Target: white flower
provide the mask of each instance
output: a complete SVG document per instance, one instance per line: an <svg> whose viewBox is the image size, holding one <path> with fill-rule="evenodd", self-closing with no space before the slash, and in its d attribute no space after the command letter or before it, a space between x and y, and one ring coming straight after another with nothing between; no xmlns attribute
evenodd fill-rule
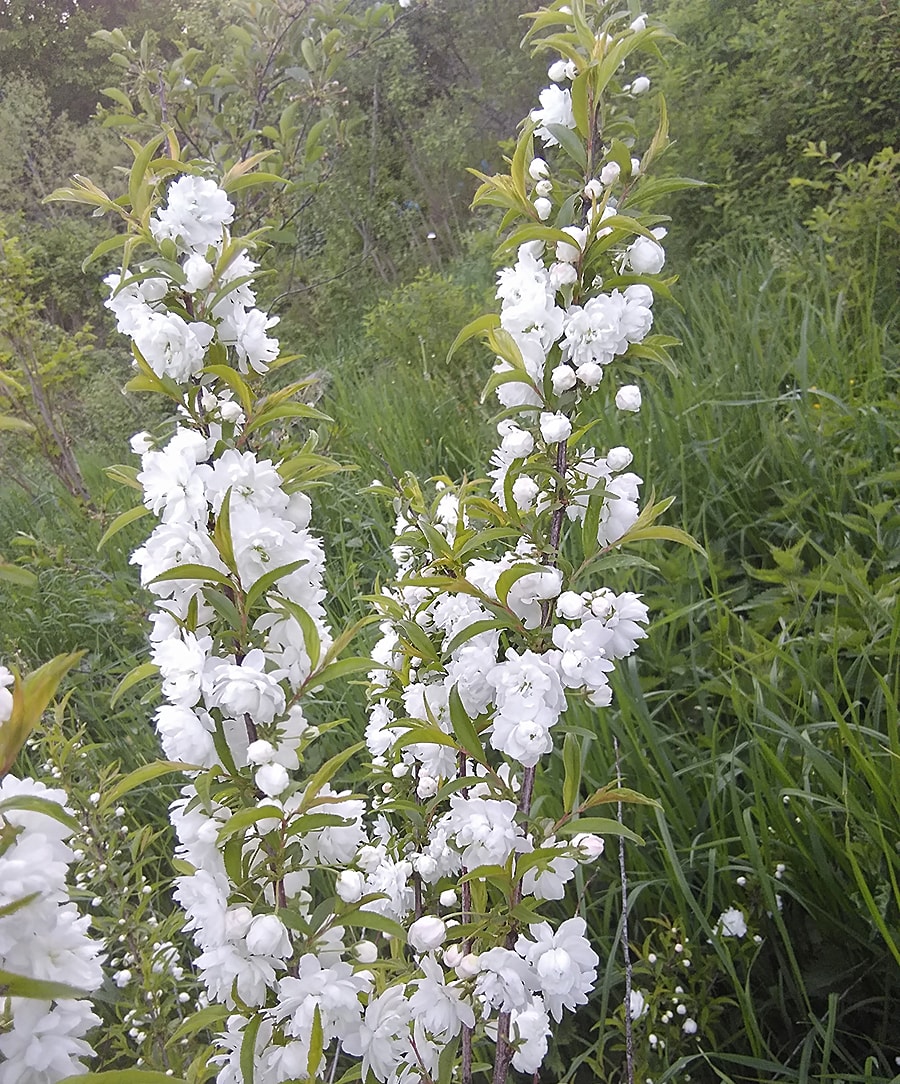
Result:
<svg viewBox="0 0 900 1084"><path fill-rule="evenodd" d="M548 77L552 82L559 83L563 82L568 78L567 73L568 62L562 58L550 65L547 73Z"/></svg>
<svg viewBox="0 0 900 1084"><path fill-rule="evenodd" d="M624 411L636 413L640 410L642 401L640 389L635 385L627 385L618 389L615 398L616 407Z"/></svg>
<svg viewBox="0 0 900 1084"><path fill-rule="evenodd" d="M546 146L553 146L558 145L558 141L548 129L546 125L560 125L571 129L575 127L575 122L572 110L571 94L569 90L563 90L556 84L541 91L539 97L541 108L531 111L531 118L538 126L535 131L535 135L543 141Z"/></svg>
<svg viewBox="0 0 900 1084"><path fill-rule="evenodd" d="M570 421L565 415L544 412L540 417L540 429L542 437L547 443L557 443L568 439L572 432L572 426Z"/></svg>
<svg viewBox="0 0 900 1084"><path fill-rule="evenodd" d="M626 251L627 262L631 269L638 274L658 274L664 266L666 257L664 248L658 243L661 238L665 236L665 230L657 229L652 231L656 240L642 236L638 237Z"/></svg>
<svg viewBox="0 0 900 1084"><path fill-rule="evenodd" d="M204 255L210 246L220 246L223 242L223 228L233 220L234 208L224 191L212 180L187 175L181 177L170 186L167 193L167 204L150 221L150 229L153 236L158 242L168 239L175 241L181 251Z"/></svg>
<svg viewBox="0 0 900 1084"><path fill-rule="evenodd" d="M643 993L637 989L632 989L630 993L628 1011L630 1017L633 1021L639 1019L649 1011L649 1005Z"/></svg>
<svg viewBox="0 0 900 1084"><path fill-rule="evenodd" d="M425 953L433 951L442 944L446 936L446 925L439 917L426 915L413 922L409 929L407 937L408 942L416 951Z"/></svg>
<svg viewBox="0 0 900 1084"><path fill-rule="evenodd" d="M246 944L248 952L255 956L270 956L283 959L291 954L291 946L287 930L275 914L261 914L253 918L245 935Z"/></svg>
<svg viewBox="0 0 900 1084"><path fill-rule="evenodd" d="M693 1019L688 1017L683 1021L682 1028L683 1033L687 1035L695 1035L698 1029L698 1023Z"/></svg>
<svg viewBox="0 0 900 1084"><path fill-rule="evenodd" d="M563 232L569 235L574 243L557 242L556 251L556 257L559 262L575 263L580 259L588 233L587 229L574 226L564 227Z"/></svg>
<svg viewBox="0 0 900 1084"><path fill-rule="evenodd" d="M745 917L740 908L732 907L720 914L714 929L720 936L740 938L744 937L748 930Z"/></svg>
<svg viewBox="0 0 900 1084"><path fill-rule="evenodd" d="M645 93L650 87L650 80L645 76L638 76L632 83L630 89L630 93L635 96Z"/></svg>
<svg viewBox="0 0 900 1084"><path fill-rule="evenodd" d="M517 1071L528 1074L537 1074L548 1049L548 1039L551 1031L549 1017L544 1007L543 999L539 996L535 996L525 1009L512 1011L510 1019L510 1036L515 1046L512 1062L513 1066Z"/></svg>
<svg viewBox="0 0 900 1084"><path fill-rule="evenodd" d="M13 674L4 666L0 666L0 724L6 723L11 716L13 707L13 697L9 687L13 685L14 679Z"/></svg>
<svg viewBox="0 0 900 1084"><path fill-rule="evenodd" d="M551 373L551 378L553 390L555 394L559 395L575 386L576 382L576 375L574 370L570 365L562 364L553 369Z"/></svg>
<svg viewBox="0 0 900 1084"><path fill-rule="evenodd" d="M343 870L338 876L336 884L336 891L341 900L350 904L357 902L363 896L365 880L362 874L355 870Z"/></svg>
<svg viewBox="0 0 900 1084"><path fill-rule="evenodd" d="M535 970L540 988L551 1014L557 1022L561 1019L563 1007L573 1010L580 1004L584 1004L596 978L596 969L599 959L585 937L586 924L581 917L565 920L555 933L547 922L531 925L528 929L534 941L529 941L524 935L520 935L515 946L516 950Z"/></svg>

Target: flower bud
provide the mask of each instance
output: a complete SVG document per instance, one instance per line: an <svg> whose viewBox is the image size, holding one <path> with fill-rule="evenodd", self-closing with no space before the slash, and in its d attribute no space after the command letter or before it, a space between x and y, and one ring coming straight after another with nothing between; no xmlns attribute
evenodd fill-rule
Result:
<svg viewBox="0 0 900 1084"><path fill-rule="evenodd" d="M552 202L548 199L544 197L540 197L534 201L534 206L540 220L545 222L552 212L553 208Z"/></svg>
<svg viewBox="0 0 900 1084"><path fill-rule="evenodd" d="M512 487L512 494L519 511L524 512L530 510L540 490L536 481L528 475L521 475L514 480Z"/></svg>
<svg viewBox="0 0 900 1084"><path fill-rule="evenodd" d="M360 940L355 946L354 950L357 960L361 963L366 964L370 964L375 962L378 956L378 951L376 945L372 942L368 940Z"/></svg>
<svg viewBox="0 0 900 1084"><path fill-rule="evenodd" d="M439 917L426 915L416 921L410 926L407 939L412 948L419 952L430 952L440 947L446 936L446 925Z"/></svg>
<svg viewBox="0 0 900 1084"><path fill-rule="evenodd" d="M645 76L639 76L631 83L631 94L635 96L645 93L650 87L650 80Z"/></svg>
<svg viewBox="0 0 900 1084"><path fill-rule="evenodd" d="M265 740L258 740L253 742L248 746L247 753L247 758L249 763L257 765L265 764L271 762L275 755L275 750L271 743Z"/></svg>
<svg viewBox="0 0 900 1084"><path fill-rule="evenodd" d="M553 188L552 182L546 179L542 179L537 182L535 186L535 192L537 196L547 197L551 195Z"/></svg>
<svg viewBox="0 0 900 1084"><path fill-rule="evenodd" d="M595 362L585 362L576 369L576 378L586 387L593 388L599 384L603 377L603 367Z"/></svg>
<svg viewBox="0 0 900 1084"><path fill-rule="evenodd" d="M602 837L588 833L579 833L572 837L572 844L578 848L584 858L589 861L593 860L601 856L604 852L605 846L605 842Z"/></svg>
<svg viewBox="0 0 900 1084"><path fill-rule="evenodd" d="M440 895L439 900L442 907L453 907L458 901L458 899L456 891L452 889L444 890Z"/></svg>
<svg viewBox="0 0 900 1084"><path fill-rule="evenodd" d="M528 168L528 172L531 179L537 181L543 178L549 177L549 167L544 159L537 157L531 161Z"/></svg>
<svg viewBox="0 0 900 1084"><path fill-rule="evenodd" d="M586 607L583 599L577 593L570 591L566 591L559 596L556 603L556 612L558 616L568 620L575 620L580 618L584 615Z"/></svg>
<svg viewBox="0 0 900 1084"><path fill-rule="evenodd" d="M572 432L572 426L570 420L563 414L545 412L540 415L540 429L542 437L547 443L556 443L568 439Z"/></svg>
<svg viewBox="0 0 900 1084"><path fill-rule="evenodd" d="M594 178L589 181L585 186L584 191L584 195L590 199L598 199L602 197L603 187L600 181Z"/></svg>
<svg viewBox="0 0 900 1084"><path fill-rule="evenodd" d="M252 955L265 956L273 956L282 959L290 954L291 948L287 930L277 916L269 914L255 916L251 922L245 937L248 952Z"/></svg>
<svg viewBox="0 0 900 1084"><path fill-rule="evenodd" d="M559 83L563 82L568 78L567 71L567 61L560 59L550 65L547 74L549 79L554 82Z"/></svg>
<svg viewBox="0 0 900 1084"><path fill-rule="evenodd" d="M349 904L357 902L363 894L364 888L364 877L360 872L353 870L344 870L339 874L336 884L336 893L342 901Z"/></svg>
<svg viewBox="0 0 900 1084"><path fill-rule="evenodd" d="M617 162L611 161L606 164L600 172L600 180L606 187L614 184L619 177L621 172L621 168Z"/></svg>
<svg viewBox="0 0 900 1084"><path fill-rule="evenodd" d="M551 376L552 385L554 393L559 395L575 386L576 382L576 375L574 370L569 364L561 364L553 369Z"/></svg>
<svg viewBox="0 0 900 1084"><path fill-rule="evenodd" d="M628 385L620 388L617 392L615 397L615 401L617 408L624 411L636 413L640 410L642 401L640 389L635 385Z"/></svg>
<svg viewBox="0 0 900 1084"><path fill-rule="evenodd" d="M455 970L460 979L469 979L474 977L481 971L479 955L473 953L467 953L456 966Z"/></svg>
<svg viewBox="0 0 900 1084"><path fill-rule="evenodd" d="M633 459L633 455L629 448L622 446L618 446L609 450L606 457L606 462L609 470L615 472L620 471L630 465Z"/></svg>
<svg viewBox="0 0 900 1084"><path fill-rule="evenodd" d="M281 764L273 763L268 763L261 766L256 773L255 780L257 787L266 795L273 798L279 795L288 787L290 780L287 770Z"/></svg>

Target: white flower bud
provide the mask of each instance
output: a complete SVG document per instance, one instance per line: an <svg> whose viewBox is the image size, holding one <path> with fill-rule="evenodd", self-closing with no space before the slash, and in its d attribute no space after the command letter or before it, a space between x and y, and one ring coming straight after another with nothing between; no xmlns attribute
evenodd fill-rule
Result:
<svg viewBox="0 0 900 1084"><path fill-rule="evenodd" d="M336 882L336 893L343 902L351 904L357 902L363 894L364 888L364 876L356 870L343 870L339 875Z"/></svg>
<svg viewBox="0 0 900 1084"><path fill-rule="evenodd" d="M421 800L426 800L432 797L437 793L438 787L438 780L427 774L420 774L416 790L417 795Z"/></svg>
<svg viewBox="0 0 900 1084"><path fill-rule="evenodd" d="M602 837L588 833L579 833L572 837L572 844L578 848L586 860L591 861L601 856L604 852L605 846L605 842Z"/></svg>
<svg viewBox="0 0 900 1084"><path fill-rule="evenodd" d="M275 750L271 743L265 740L257 740L249 745L247 751L247 758L249 763L259 765L266 764L273 760L275 754Z"/></svg>
<svg viewBox="0 0 900 1084"><path fill-rule="evenodd" d="M547 74L549 79L554 82L559 83L563 82L568 78L567 71L568 66L566 60L560 59L550 65Z"/></svg>
<svg viewBox="0 0 900 1084"><path fill-rule="evenodd" d="M571 591L566 591L559 595L556 604L556 614L562 618L569 620L575 620L579 619L584 615L586 607L584 601L580 595Z"/></svg>
<svg viewBox="0 0 900 1084"><path fill-rule="evenodd" d="M279 795L288 787L290 780L287 770L281 764L273 763L268 763L261 766L256 773L255 780L257 787L268 796L273 798Z"/></svg>
<svg viewBox="0 0 900 1084"><path fill-rule="evenodd" d="M232 400L225 400L220 403L219 411L221 416L224 421L234 423L242 420L244 416L243 411L238 403Z"/></svg>
<svg viewBox="0 0 900 1084"><path fill-rule="evenodd" d="M430 952L440 947L446 936L446 926L442 919L435 916L426 915L416 921L410 926L407 939L412 948L419 952Z"/></svg>
<svg viewBox="0 0 900 1084"><path fill-rule="evenodd" d="M630 465L633 459L633 455L629 448L622 446L618 446L609 450L606 457L607 467L614 472L620 471Z"/></svg>
<svg viewBox="0 0 900 1084"><path fill-rule="evenodd" d="M635 96L645 93L650 87L650 80L645 76L639 76L631 83L631 94Z"/></svg>
<svg viewBox="0 0 900 1084"><path fill-rule="evenodd" d="M598 199L602 197L603 191L603 186L600 180L593 178L585 185L584 194L588 199Z"/></svg>
<svg viewBox="0 0 900 1084"><path fill-rule="evenodd" d="M600 172L600 180L604 186L609 186L614 184L619 177L621 172L621 168L617 162L611 161L606 164Z"/></svg>
<svg viewBox="0 0 900 1084"><path fill-rule="evenodd" d="M646 28L647 20L647 16L642 13L636 19L632 21L629 27L632 31L639 31Z"/></svg>
<svg viewBox="0 0 900 1084"><path fill-rule="evenodd" d="M540 490L538 483L528 475L520 475L514 481L512 487L512 494L519 512L527 512L532 508Z"/></svg>
<svg viewBox="0 0 900 1084"><path fill-rule="evenodd" d="M232 941L244 937L253 918L253 914L249 907L240 905L229 909L225 912L225 936Z"/></svg>
<svg viewBox="0 0 900 1084"><path fill-rule="evenodd" d="M534 206L540 220L545 222L552 212L553 208L552 202L548 199L544 197L540 197L534 201Z"/></svg>
<svg viewBox="0 0 900 1084"><path fill-rule="evenodd" d="M624 411L636 413L640 410L642 401L640 389L635 385L628 385L620 388L617 392L615 397L615 401L617 408Z"/></svg>
<svg viewBox="0 0 900 1084"><path fill-rule="evenodd" d="M535 193L539 196L546 197L551 195L553 189L553 185L551 181L546 179L542 179L537 182L535 186Z"/></svg>
<svg viewBox="0 0 900 1084"><path fill-rule="evenodd" d="M552 387L555 394L559 395L575 386L576 382L576 375L574 370L569 364L561 364L553 369L551 375Z"/></svg>
<svg viewBox="0 0 900 1084"><path fill-rule="evenodd" d="M283 958L289 954L291 950L290 942L287 931L281 921L274 914L265 914L254 917L245 936L247 948L251 955L272 956Z"/></svg>
<svg viewBox="0 0 900 1084"><path fill-rule="evenodd" d="M468 979L473 978L481 971L479 955L473 953L467 953L455 968L457 974L460 979Z"/></svg>
<svg viewBox="0 0 900 1084"><path fill-rule="evenodd" d="M573 80L578 76L578 67L575 61L569 61L566 65L566 79Z"/></svg>
<svg viewBox="0 0 900 1084"><path fill-rule="evenodd" d="M568 439L572 432L572 426L570 421L564 414L544 412L540 417L540 429L542 437L547 443L557 443Z"/></svg>
<svg viewBox="0 0 900 1084"><path fill-rule="evenodd" d="M537 181L543 178L548 178L550 173L548 165L544 159L537 157L531 161L528 168L528 172L531 179Z"/></svg>
<svg viewBox="0 0 900 1084"><path fill-rule="evenodd" d="M558 290L564 286L575 283L579 277L576 269L572 264L564 262L555 262L550 266L549 273L551 286L554 291Z"/></svg>
<svg viewBox="0 0 900 1084"><path fill-rule="evenodd" d="M355 945L354 952L358 961L364 964L370 964L375 962L378 957L378 950L375 944L368 940L361 940Z"/></svg>
<svg viewBox="0 0 900 1084"><path fill-rule="evenodd" d="M689 1017L683 1021L682 1028L683 1033L687 1035L695 1035L698 1029L697 1021Z"/></svg>
<svg viewBox="0 0 900 1084"><path fill-rule="evenodd" d="M603 367L596 362L590 361L584 363L577 368L576 373L576 377L585 387L594 388L599 384L603 377Z"/></svg>
<svg viewBox="0 0 900 1084"><path fill-rule="evenodd" d="M576 263L580 258L587 235L587 229L574 226L568 226L562 231L572 237L574 244L569 244L557 241L556 254L557 260L570 263Z"/></svg>
<svg viewBox="0 0 900 1084"><path fill-rule="evenodd" d="M458 901L457 892L451 888L440 893L439 901L442 907L447 907L447 908L455 906Z"/></svg>
<svg viewBox="0 0 900 1084"><path fill-rule="evenodd" d="M455 969L461 962L464 956L462 949L458 945L454 944L447 948L443 954L443 960L446 966Z"/></svg>

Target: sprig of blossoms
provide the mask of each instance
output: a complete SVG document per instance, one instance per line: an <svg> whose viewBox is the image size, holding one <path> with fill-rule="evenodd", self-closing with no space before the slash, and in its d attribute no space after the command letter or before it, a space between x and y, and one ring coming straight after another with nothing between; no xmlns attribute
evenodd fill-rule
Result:
<svg viewBox="0 0 900 1084"><path fill-rule="evenodd" d="M101 944L90 936L90 916L82 916L70 897L65 877L76 856L68 841L77 826L64 791L35 780L6 774L0 781L0 967L6 992L0 1006L0 1084L52 1084L86 1069L84 1062L95 1054L85 1035L100 1022L87 996L102 985ZM0 730L13 714L13 674L0 665Z"/></svg>
<svg viewBox="0 0 900 1084"><path fill-rule="evenodd" d="M410 1076L432 1074L448 1041L461 1038L462 1077L469 1084L475 1059L494 1064L494 1084L504 1083L509 1068L536 1074L547 1053L553 1023L587 1003L600 963L579 917L555 924L542 912L543 901L565 899L578 868L603 854L603 840L592 831L590 808L609 798L610 788L582 800L578 753L568 758L564 800L550 794L535 819L533 801L538 771L555 748L579 748L565 715L577 701L601 709L612 702L610 675L646 635L648 612L639 595L600 583L592 565L632 539L651 537L660 506L640 508L641 477L631 471L633 452L619 444L602 449L584 437L608 407L632 414L640 408L640 390L631 382L637 358L666 362L667 338L652 334L654 293L665 292L663 230L645 208L652 195L648 171L662 136L638 160L621 140L612 104L628 92L605 74L604 58L617 49L622 58L659 35L642 18L620 28L608 4L592 4L598 27L591 40L566 7L541 12L540 27L562 28L541 41L564 56L550 68L554 84L571 80L573 88L548 87L519 141L508 176L485 177L476 199L526 220L504 245L514 261L497 274L498 317L492 327L482 318L459 338L483 333L496 358L488 386L503 408L489 470L490 492L444 480L431 500L408 475L395 495L397 579L381 593L382 637L374 652L366 739L382 795L375 801L381 843L358 854L359 892L385 893L378 906L407 929L415 966L390 991L390 1019L382 1017L359 1047L378 1080L393 1081L396 1068L369 1053L384 1041ZM430 990L432 1012L419 1013L418 989ZM534 138L543 141L545 157L535 155Z"/></svg>
<svg viewBox="0 0 900 1084"><path fill-rule="evenodd" d="M242 1083L249 1049L257 1084L274 1084L318 1071L330 1044L352 1048L373 977L345 947L345 933L358 909L345 903L346 893L323 899L314 875L323 868L340 891L340 871L363 843L364 800L331 787L328 765L306 780L298 774L308 749L320 734L305 714L308 695L328 679L337 649L324 611L323 546L310 527L312 507L302 488L305 470L326 474L332 465L310 451L268 459L260 453L265 432L285 417L321 417L296 399L303 384L294 384L259 400L243 376L264 371L278 358L278 343L264 334L275 322L256 307L246 243L228 233L235 211L225 191L213 180L190 175L173 181L142 238L159 253L134 270L107 278L119 329L131 338L139 376L133 386L165 393L176 403L177 423L168 438L138 433L131 445L142 461L136 476L146 509L160 522L132 558L157 604L151 618L151 658L159 673L164 701L155 718L165 756L183 765L191 779L170 809L182 872L174 888L199 954L195 962L210 1002L221 1007L223 1031L218 1040L219 1084Z"/></svg>

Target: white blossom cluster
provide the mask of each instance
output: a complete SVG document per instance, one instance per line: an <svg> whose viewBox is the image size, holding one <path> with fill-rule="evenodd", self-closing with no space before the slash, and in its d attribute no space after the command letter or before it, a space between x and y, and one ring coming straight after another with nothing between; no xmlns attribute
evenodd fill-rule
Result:
<svg viewBox="0 0 900 1084"><path fill-rule="evenodd" d="M635 593L568 579L556 561L566 529L580 532L589 514L600 552L613 548L638 521L641 477L629 470L634 456L627 447L579 447L576 432L609 367L651 333L653 290L645 278L662 271L664 230L628 238L605 257L616 284L606 291L596 271L583 271L591 247L616 227L616 204L610 191L623 171L605 166L580 194L584 225L564 225L568 241L529 240L518 248L516 262L498 273L500 345L492 382L503 410L489 472L496 523L516 523L520 532L496 529L499 541L479 546L485 500L470 487L444 488L429 508L409 492L399 501L394 555L399 578L383 592L382 638L375 649L366 740L380 787L375 845L364 846L343 882L356 899L381 893L371 907L404 924L420 970L401 992L391 987L360 1051L378 1080L393 1083L399 1056L409 1077L434 1075L442 1049L459 1035L510 1046L512 1068L536 1074L547 1053L552 1024L587 1002L600 963L579 917L553 924L522 918L491 926L492 915L516 910L538 915L542 901L564 899L579 867L603 854L603 838L576 832L578 817L534 820L530 814L535 772L560 743L565 711L576 699L599 709L611 703L610 673L646 637L647 608ZM554 84L541 94L535 133L550 148L560 143L558 126L575 127L570 92ZM534 158L528 168L540 222L565 202L546 159ZM625 382L609 395L619 410L636 413L642 403L639 388ZM576 77L574 61L561 61L550 70L555 84ZM420 810L419 820L410 827L409 804ZM633 160L630 181L638 176L640 163Z"/></svg>
<svg viewBox="0 0 900 1084"><path fill-rule="evenodd" d="M249 420L228 384L206 370L211 345L243 373L264 371L279 349L264 333L274 322L258 311L248 281L224 291L255 268L245 253L227 247L233 207L215 182L188 175L170 185L165 206L150 220L150 232L159 246L175 245L183 274L166 277L140 270L128 280L110 275L111 309L152 371L183 386L177 429L161 443L145 432L134 438L144 503L160 522L133 556L143 583L156 597L151 636L151 657L158 669L165 702L156 713L157 729L166 757L233 782L212 792L191 781L170 810L179 845L175 856L193 871L178 877L175 890L199 953L195 961L209 999L233 1010L218 1041L219 1084L242 1083L241 1057L250 1024L256 1036L254 1080L272 1084L307 1075L315 1020L319 1020L326 1050L336 1038L350 1051L373 979L356 958L348 962L342 927L332 911L308 927L314 907L310 882L314 870L343 867L363 844L363 800L323 784L312 790L296 778L304 748L319 735L304 715L301 700L333 641L323 606L324 549L310 529L311 502L242 439ZM278 913L294 915L289 927Z"/></svg>
<svg viewBox="0 0 900 1084"><path fill-rule="evenodd" d="M86 1070L83 1060L95 1055L85 1035L100 1022L86 996L102 986L101 945L89 936L90 917L81 915L76 904L70 900L66 877L75 856L67 841L72 834L71 826L35 805L35 801L56 806L67 820L73 816L64 791L31 779L6 775L0 782L0 969L25 979L64 984L86 995L54 998L11 996L0 1001L0 1084L51 1084ZM0 726L9 718L12 707L10 671L0 665Z"/></svg>

